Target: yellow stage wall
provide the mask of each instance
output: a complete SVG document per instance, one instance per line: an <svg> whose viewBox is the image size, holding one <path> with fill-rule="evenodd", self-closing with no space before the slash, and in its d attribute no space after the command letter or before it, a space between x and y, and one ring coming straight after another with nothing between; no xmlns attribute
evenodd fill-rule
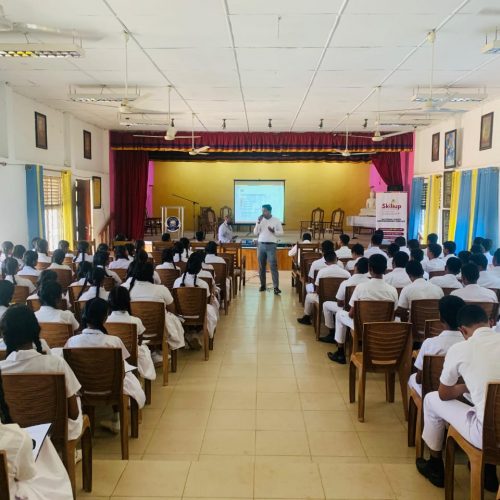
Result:
<svg viewBox="0 0 500 500"><path fill-rule="evenodd" d="M299 228L300 220L309 220L312 209L319 207L325 209L325 220L330 220L331 211L339 207L344 209L347 215L357 214L364 205L369 195L369 181L370 163L338 163L316 162L299 163L249 162L155 162L155 178L153 192L153 207L155 216L161 216L161 206L185 206L185 228L192 231L192 204L173 197L173 193L198 201L203 206L212 206L218 216L220 208L225 205L233 207L233 179L285 179L285 230L295 230Z"/></svg>

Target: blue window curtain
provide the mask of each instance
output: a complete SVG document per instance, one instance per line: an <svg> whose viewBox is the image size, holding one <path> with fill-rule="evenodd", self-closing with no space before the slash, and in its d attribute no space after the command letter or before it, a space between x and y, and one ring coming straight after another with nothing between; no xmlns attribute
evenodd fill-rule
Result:
<svg viewBox="0 0 500 500"><path fill-rule="evenodd" d="M468 240L470 216L471 193L472 179L472 171L463 171L461 174L459 200L458 205L457 222L455 234L455 242L457 246L457 252L468 249Z"/></svg>
<svg viewBox="0 0 500 500"><path fill-rule="evenodd" d="M424 177L415 177L412 181L412 187L410 205L409 223L408 230L408 239L418 239L418 233L421 221L421 210L422 196L424 184Z"/></svg>
<svg viewBox="0 0 500 500"><path fill-rule="evenodd" d="M486 238L490 238L493 242L493 249L498 248L499 226L499 169L495 167L478 169L476 197L473 230L473 237L480 236Z"/></svg>
<svg viewBox="0 0 500 500"><path fill-rule="evenodd" d="M26 183L27 205L28 227L29 243L35 237L45 238L44 204L43 177L43 167L38 165L26 165Z"/></svg>

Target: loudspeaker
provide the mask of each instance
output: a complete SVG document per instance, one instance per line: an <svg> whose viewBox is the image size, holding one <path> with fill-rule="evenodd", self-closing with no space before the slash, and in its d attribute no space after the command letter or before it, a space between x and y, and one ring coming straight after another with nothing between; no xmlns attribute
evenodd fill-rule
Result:
<svg viewBox="0 0 500 500"><path fill-rule="evenodd" d="M389 192L399 192L403 191L403 185L399 184L400 185L388 185L387 190Z"/></svg>

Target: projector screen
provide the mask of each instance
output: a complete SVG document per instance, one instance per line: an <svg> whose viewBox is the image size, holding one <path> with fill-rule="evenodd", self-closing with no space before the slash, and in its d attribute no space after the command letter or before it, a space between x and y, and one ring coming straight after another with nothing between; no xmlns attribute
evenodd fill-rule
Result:
<svg viewBox="0 0 500 500"><path fill-rule="evenodd" d="M241 224L255 223L257 219L262 212L262 204L270 204L272 207L272 214L276 217L283 223L285 222L284 216L285 190L285 180L238 180L234 179L234 202L235 212L234 223Z"/></svg>

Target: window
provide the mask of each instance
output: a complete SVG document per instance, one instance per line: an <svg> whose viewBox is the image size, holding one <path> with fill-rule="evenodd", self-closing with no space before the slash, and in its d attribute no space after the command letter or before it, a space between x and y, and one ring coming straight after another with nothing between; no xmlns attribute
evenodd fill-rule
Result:
<svg viewBox="0 0 500 500"><path fill-rule="evenodd" d="M425 220L426 207L427 199L427 194L429 182L427 179L424 183L422 191L421 206L420 204L421 209L420 226L418 230L419 234L423 234L424 230Z"/></svg>
<svg viewBox="0 0 500 500"><path fill-rule="evenodd" d="M50 249L55 249L62 236L63 223L62 218L62 192L61 177L53 176L44 176L43 180L44 194L44 211L46 235Z"/></svg>

